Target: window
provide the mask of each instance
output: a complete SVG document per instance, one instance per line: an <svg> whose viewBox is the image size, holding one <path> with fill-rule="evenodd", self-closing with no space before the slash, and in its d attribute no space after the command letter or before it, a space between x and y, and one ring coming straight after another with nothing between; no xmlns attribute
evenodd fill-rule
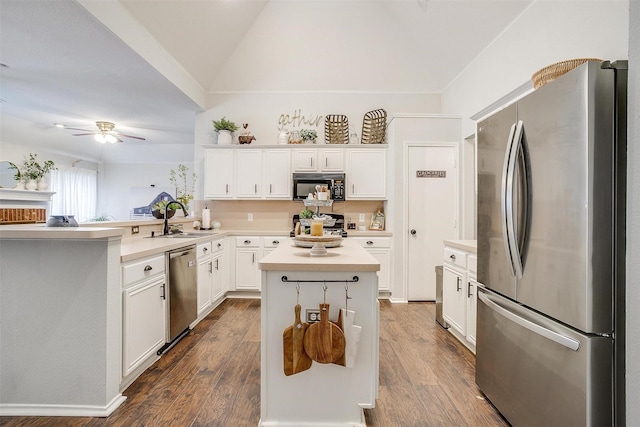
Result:
<svg viewBox="0 0 640 427"><path fill-rule="evenodd" d="M78 222L85 222L89 221L96 216L97 194L97 171L73 167L68 169L56 169L51 172L51 191L57 192L52 198L51 215L74 215Z"/></svg>

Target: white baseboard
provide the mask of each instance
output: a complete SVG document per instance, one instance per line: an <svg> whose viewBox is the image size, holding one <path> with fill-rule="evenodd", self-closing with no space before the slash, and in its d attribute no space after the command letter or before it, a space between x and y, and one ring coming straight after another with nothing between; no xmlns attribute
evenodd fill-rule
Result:
<svg viewBox="0 0 640 427"><path fill-rule="evenodd" d="M66 416L89 417L107 417L121 405L127 398L119 393L111 402L104 406L80 405L54 405L32 404L0 404L0 416Z"/></svg>

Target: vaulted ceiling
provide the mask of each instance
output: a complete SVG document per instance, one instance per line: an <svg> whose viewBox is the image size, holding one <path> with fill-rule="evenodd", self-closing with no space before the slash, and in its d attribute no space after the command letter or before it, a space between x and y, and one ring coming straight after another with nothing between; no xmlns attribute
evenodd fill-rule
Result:
<svg viewBox="0 0 640 427"><path fill-rule="evenodd" d="M0 86L0 142L39 144L52 152L99 161L120 161L114 153L84 137L71 137L69 131L53 128L55 122L93 130L96 120L112 121L121 132L146 137L146 141L125 140L127 156L140 156L140 161L154 161L153 155L161 152L181 162L193 140L194 114L207 108L205 99L221 92L307 91L439 93L532 2L521 0L101 0L0 0L0 60L2 64Z"/></svg>

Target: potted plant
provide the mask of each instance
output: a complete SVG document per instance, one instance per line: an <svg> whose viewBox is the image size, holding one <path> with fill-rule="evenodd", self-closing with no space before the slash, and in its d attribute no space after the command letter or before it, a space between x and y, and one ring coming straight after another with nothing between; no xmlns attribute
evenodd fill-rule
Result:
<svg viewBox="0 0 640 427"><path fill-rule="evenodd" d="M213 120L212 122L215 129L218 133L218 144L228 145L232 143L232 136L231 134L237 130L237 125L233 122L227 119L223 115L223 118L219 120Z"/></svg>
<svg viewBox="0 0 640 427"><path fill-rule="evenodd" d="M177 195L176 200L180 202L188 212L190 210L189 203L194 198L193 194L195 189L195 183L198 175L194 172L191 175L191 187L188 186L189 168L185 165L179 164L177 171L172 169L170 171L170 183L175 186Z"/></svg>
<svg viewBox="0 0 640 427"><path fill-rule="evenodd" d="M45 161L41 166L37 159L37 154L30 153L28 160L25 155L25 158L19 170L20 172L20 176L25 182L26 189L31 190L44 190L47 188L47 184L44 179L45 175L55 168L54 162L50 160Z"/></svg>
<svg viewBox="0 0 640 427"><path fill-rule="evenodd" d="M316 130L310 129L301 129L299 133L301 138L304 143L316 143L317 135L317 134Z"/></svg>

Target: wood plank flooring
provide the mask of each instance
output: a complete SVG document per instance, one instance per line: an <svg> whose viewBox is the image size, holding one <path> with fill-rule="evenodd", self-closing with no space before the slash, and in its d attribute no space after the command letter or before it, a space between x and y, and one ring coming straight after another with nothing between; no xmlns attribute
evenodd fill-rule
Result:
<svg viewBox="0 0 640 427"><path fill-rule="evenodd" d="M134 382L124 393L129 398L108 418L70 417L0 417L2 427L77 426L209 426L231 427L257 426L260 416L260 300L231 299L226 301L199 324L171 350ZM505 426L509 425L482 395L474 381L475 357L466 348L435 323L434 303L393 304L381 300L380 375L380 390L376 408L364 410L368 427L489 426Z"/></svg>

